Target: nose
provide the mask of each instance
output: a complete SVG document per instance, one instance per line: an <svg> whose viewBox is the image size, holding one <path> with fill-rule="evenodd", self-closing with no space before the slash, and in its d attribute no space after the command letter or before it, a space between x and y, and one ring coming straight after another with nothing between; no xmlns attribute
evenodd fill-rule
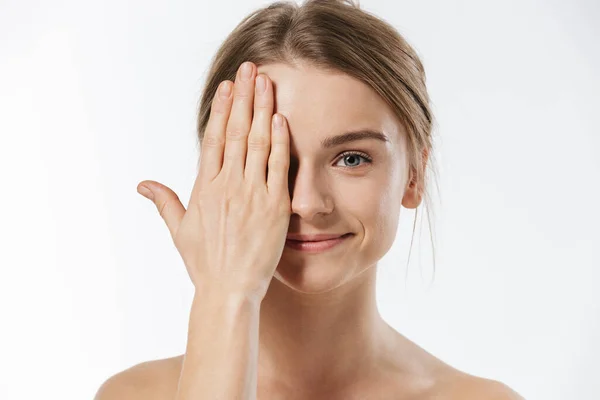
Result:
<svg viewBox="0 0 600 400"><path fill-rule="evenodd" d="M321 173L307 167L301 170L298 167L298 173L293 173L295 172L290 165L289 185L292 213L296 214L302 219L306 221L311 221L320 214L323 216L329 214L333 211L333 200L330 195L331 189Z"/></svg>

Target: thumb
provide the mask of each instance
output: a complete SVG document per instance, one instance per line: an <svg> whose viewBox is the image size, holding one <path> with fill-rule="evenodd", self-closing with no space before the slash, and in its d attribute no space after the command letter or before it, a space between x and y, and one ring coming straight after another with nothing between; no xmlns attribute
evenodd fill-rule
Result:
<svg viewBox="0 0 600 400"><path fill-rule="evenodd" d="M176 193L166 186L154 181L143 181L138 184L137 189L138 193L139 193L150 200L153 201L170 232L171 236L174 241L181 221L186 212L184 207Z"/></svg>

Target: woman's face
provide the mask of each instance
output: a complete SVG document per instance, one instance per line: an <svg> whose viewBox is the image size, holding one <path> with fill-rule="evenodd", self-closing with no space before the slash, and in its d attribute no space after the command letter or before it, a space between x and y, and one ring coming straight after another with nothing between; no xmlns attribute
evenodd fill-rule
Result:
<svg viewBox="0 0 600 400"><path fill-rule="evenodd" d="M317 253L302 252L286 246L274 277L298 291L314 293L328 291L351 279L375 264L391 247L395 238L402 201L408 177L405 131L388 106L369 86L345 74L328 72L305 64L295 67L284 64L266 64L258 67L258 73L265 73L272 80L275 93L275 111L287 117L290 134L290 192L292 211L288 233L311 234L322 233L335 234L353 233L353 235L332 249ZM322 145L327 139L352 131L369 131L382 133L384 140L372 138Z"/></svg>

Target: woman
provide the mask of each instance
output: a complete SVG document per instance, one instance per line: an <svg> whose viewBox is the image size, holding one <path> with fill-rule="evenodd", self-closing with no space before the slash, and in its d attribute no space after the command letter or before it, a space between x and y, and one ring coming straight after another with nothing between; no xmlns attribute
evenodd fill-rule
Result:
<svg viewBox="0 0 600 400"><path fill-rule="evenodd" d="M306 1L301 7L293 3L274 3L247 16L226 39L213 60L199 109L198 134L202 145L200 169L186 210L172 190L156 181L142 181L137 190L155 203L171 234L195 287L185 355L138 364L108 379L97 392L97 400L128 399L522 399L517 393L498 381L473 376L447 365L393 329L378 313L375 292L377 263L394 243L401 207L417 209L425 193L425 172L432 149L432 120L423 67L415 52L390 25L350 3L339 1Z"/></svg>

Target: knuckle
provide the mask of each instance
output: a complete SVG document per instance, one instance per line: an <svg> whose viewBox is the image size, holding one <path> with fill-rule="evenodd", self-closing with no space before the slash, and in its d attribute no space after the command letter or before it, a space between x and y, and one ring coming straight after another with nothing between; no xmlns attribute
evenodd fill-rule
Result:
<svg viewBox="0 0 600 400"><path fill-rule="evenodd" d="M231 128L226 131L226 136L227 140L240 140L246 137L246 131L240 128Z"/></svg>
<svg viewBox="0 0 600 400"><path fill-rule="evenodd" d="M273 107L273 104L265 99L263 99L255 101L254 106L256 110L261 111L271 111Z"/></svg>
<svg viewBox="0 0 600 400"><path fill-rule="evenodd" d="M253 181L246 181L243 187L242 192L242 196L245 200L245 204L250 206L253 204L263 204L262 200L256 201L259 194L257 191L257 188Z"/></svg>
<svg viewBox="0 0 600 400"><path fill-rule="evenodd" d="M280 169L287 168L289 163L288 161L282 158L276 157L274 158L270 158L268 164L270 169Z"/></svg>
<svg viewBox="0 0 600 400"><path fill-rule="evenodd" d="M281 216L288 216L291 212L291 205L289 200L289 196L287 195L287 191L283 190L276 189L272 197L272 205L269 209L275 210L276 215Z"/></svg>
<svg viewBox="0 0 600 400"><path fill-rule="evenodd" d="M227 106L221 101L216 100L216 96L211 105L210 112L210 114L214 115L219 114L225 114L227 110Z"/></svg>
<svg viewBox="0 0 600 400"><path fill-rule="evenodd" d="M160 216L164 219L166 218L166 216L165 212L171 199L168 199L158 204L158 211Z"/></svg>
<svg viewBox="0 0 600 400"><path fill-rule="evenodd" d="M269 138L263 135L255 134L251 134L249 135L248 144L248 149L253 150L264 150L269 148L270 146L270 142Z"/></svg>
<svg viewBox="0 0 600 400"><path fill-rule="evenodd" d="M215 104L215 105L211 107L211 111L212 115L225 115L227 110L227 108L222 104Z"/></svg>
<svg viewBox="0 0 600 400"><path fill-rule="evenodd" d="M222 139L218 136L214 135L205 135L203 141L203 145L207 147L219 147L223 145L224 143Z"/></svg>
<svg viewBox="0 0 600 400"><path fill-rule="evenodd" d="M247 100L254 97L254 94L250 91L245 88L243 88L238 90L237 90L235 94L235 98L238 100L246 101Z"/></svg>

